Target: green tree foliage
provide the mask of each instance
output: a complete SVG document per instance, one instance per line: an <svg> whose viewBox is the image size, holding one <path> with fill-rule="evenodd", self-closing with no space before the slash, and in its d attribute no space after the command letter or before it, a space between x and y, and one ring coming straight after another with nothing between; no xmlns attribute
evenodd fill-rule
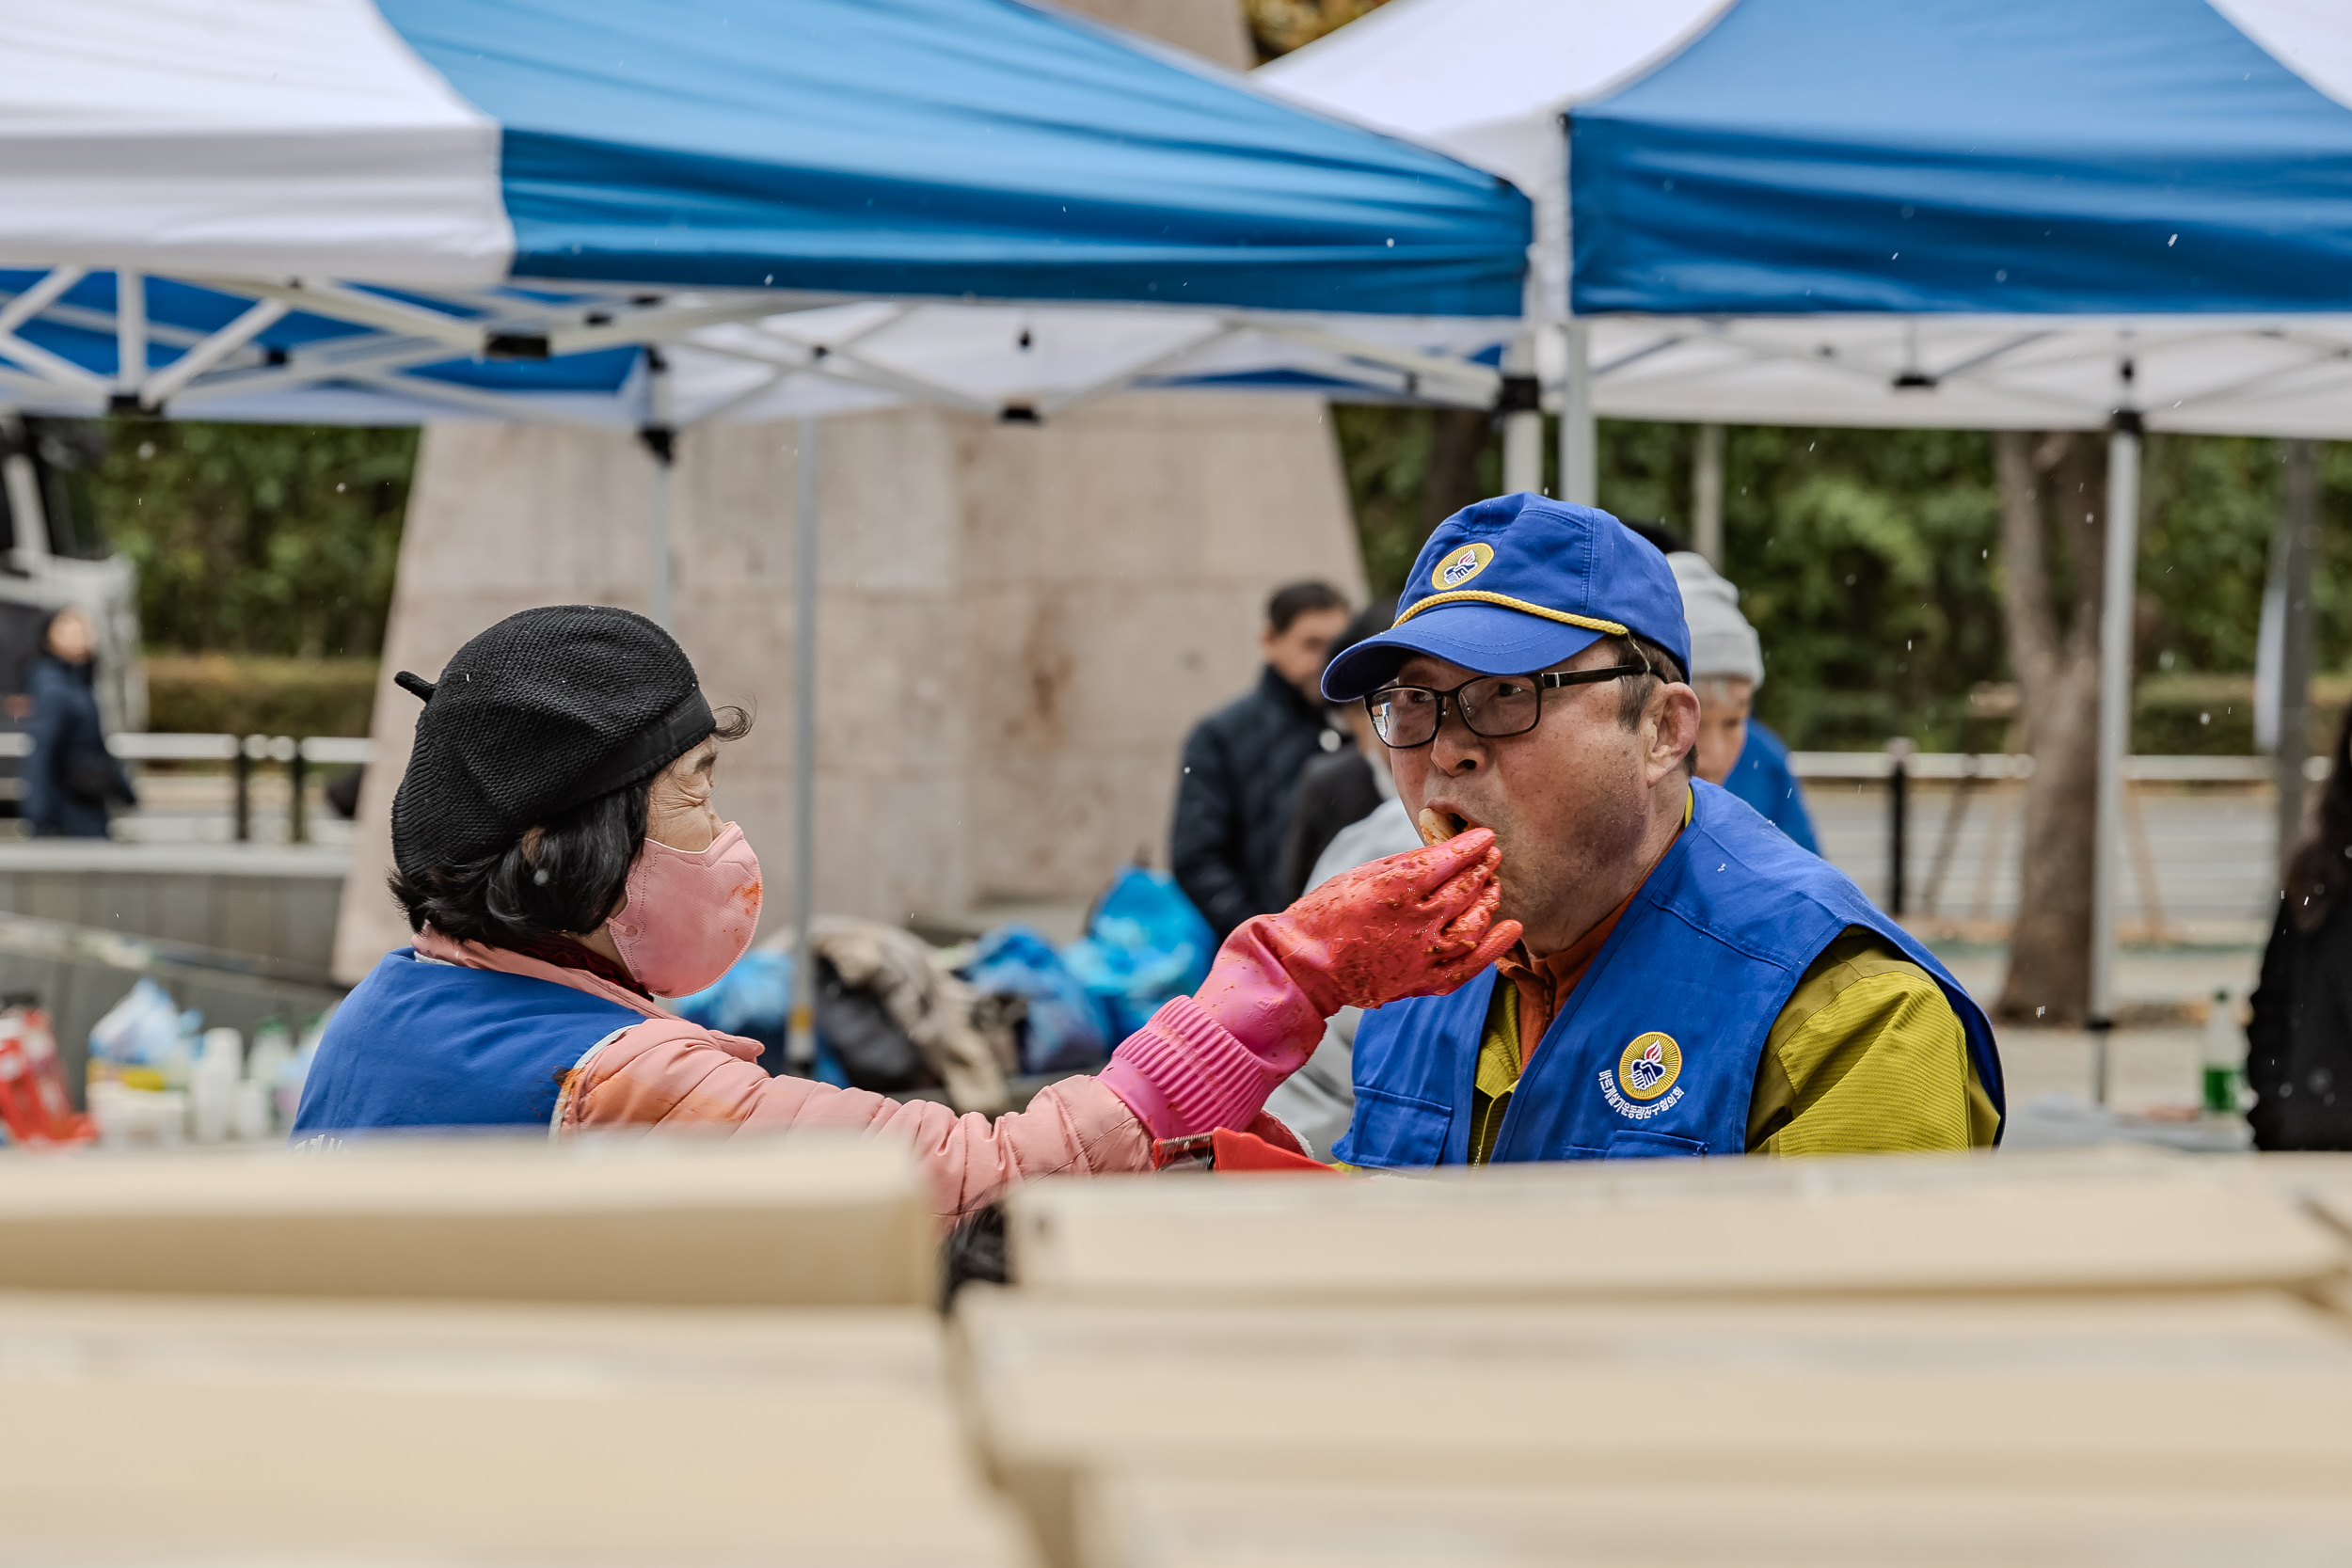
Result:
<svg viewBox="0 0 2352 1568"><path fill-rule="evenodd" d="M1436 415L1431 409L1386 405L1336 405L1332 408L1369 583L1375 595L1394 597L1426 535L1426 504L1437 444ZM1479 495L1492 495L1501 486L1501 443L1488 439L1472 466L1472 489Z"/></svg>
<svg viewBox="0 0 2352 1568"><path fill-rule="evenodd" d="M1997 561L1998 510L1989 437L1981 433L1735 427L1726 434L1724 500L1726 566L1763 638L1770 677L1758 697L1759 715L1801 749L1870 747L1899 735L1934 749L1999 745L2000 736L1969 724L1966 697L1976 684L2009 679ZM2144 469L2138 642L2143 671L2238 675L2251 671L2270 541L2280 508L2280 443L2251 437L2151 436ZM1420 410L1370 407L1337 409L1337 425L1374 591L1395 594L1422 541L1422 492L1429 467L1431 416ZM1695 426L1654 422L1601 421L1598 499L1609 511L1687 533ZM2352 531L2338 523L2352 513L2352 445L2323 448L2323 562L2319 576L2320 668L2342 671L2352 658ZM1488 493L1500 483L1499 438L1479 458Z"/></svg>
<svg viewBox="0 0 2352 1568"><path fill-rule="evenodd" d="M1763 634L1768 678L1756 700L1759 715L1796 745L1811 748L1866 746L1900 734L1940 750L1973 742L1963 732L1968 689L2005 673L2003 631L1993 557L1999 526L1989 438L1979 434L1743 427L1726 433L1724 496L1725 571L1743 589L1743 609ZM1687 531L1694 426L1609 422L1603 426L1600 501L1607 509Z"/></svg>
<svg viewBox="0 0 2352 1568"><path fill-rule="evenodd" d="M373 657L381 649L417 443L417 431L118 420L100 428L103 454L81 477L76 499L115 549L134 559L140 571L142 626L150 648L310 657L346 655Z"/></svg>

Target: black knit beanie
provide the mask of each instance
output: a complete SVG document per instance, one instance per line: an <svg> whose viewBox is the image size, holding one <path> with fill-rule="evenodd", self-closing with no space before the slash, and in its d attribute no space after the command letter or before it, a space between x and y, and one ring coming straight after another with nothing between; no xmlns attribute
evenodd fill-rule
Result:
<svg viewBox="0 0 2352 1568"><path fill-rule="evenodd" d="M403 671L395 682L424 701L409 762L391 808L394 861L403 879L420 884L429 869L483 858L512 846L530 829L572 807L648 778L713 733L716 721L689 659L674 639L645 617L611 607L574 605L532 609L509 616L467 642L449 661L437 685Z"/></svg>

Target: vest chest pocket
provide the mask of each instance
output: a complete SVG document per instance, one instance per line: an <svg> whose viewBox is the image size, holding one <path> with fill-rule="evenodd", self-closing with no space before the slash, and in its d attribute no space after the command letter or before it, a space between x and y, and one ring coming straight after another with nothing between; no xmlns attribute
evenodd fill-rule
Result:
<svg viewBox="0 0 2352 1568"><path fill-rule="evenodd" d="M1433 1168L1443 1157L1452 1118L1451 1108L1406 1096L1359 1085L1351 1124L1344 1139L1347 1150L1342 1157L1351 1164L1380 1168Z"/></svg>
<svg viewBox="0 0 2352 1568"><path fill-rule="evenodd" d="M1628 1128L1613 1132L1599 1156L1605 1159L1702 1158L1711 1152L1705 1142L1647 1130Z"/></svg>

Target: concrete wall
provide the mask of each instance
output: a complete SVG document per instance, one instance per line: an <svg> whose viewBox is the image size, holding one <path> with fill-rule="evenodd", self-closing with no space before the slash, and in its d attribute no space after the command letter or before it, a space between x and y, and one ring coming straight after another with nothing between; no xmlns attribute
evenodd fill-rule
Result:
<svg viewBox="0 0 2352 1568"><path fill-rule="evenodd" d="M1319 400L1248 394L1133 394L1073 410L1036 428L921 409L828 420L821 436L817 881L818 908L894 921L1008 897L1085 897L1131 856L1161 863L1182 734L1255 676L1254 635L1265 594L1281 582L1319 575L1359 595L1360 571L1335 442ZM336 973L354 979L406 932L381 888L390 794L405 766L417 704L389 680L402 668L434 675L467 637L526 605L585 601L644 609L650 464L634 440L616 435L468 423L430 428L419 459L374 715L380 764L370 770L336 943ZM691 431L681 439L674 487L675 627L713 701L751 708L756 726L722 764L721 807L742 823L769 870L771 927L787 913L790 876L794 425Z"/></svg>
<svg viewBox="0 0 2352 1568"><path fill-rule="evenodd" d="M1069 8L1187 51L1233 70L1246 71L1255 66L1256 59L1240 0L1063 0Z"/></svg>

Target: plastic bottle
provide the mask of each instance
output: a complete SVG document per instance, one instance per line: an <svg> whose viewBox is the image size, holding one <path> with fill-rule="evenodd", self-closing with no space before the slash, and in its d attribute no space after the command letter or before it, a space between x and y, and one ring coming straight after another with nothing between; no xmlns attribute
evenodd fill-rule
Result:
<svg viewBox="0 0 2352 1568"><path fill-rule="evenodd" d="M2241 1094L2245 1081L2246 1038L2238 1024L2232 993L2227 988L2215 990L2201 1047L2201 1103L2207 1115L2235 1115L2242 1110Z"/></svg>
<svg viewBox="0 0 2352 1568"><path fill-rule="evenodd" d="M235 1028L220 1027L204 1031L200 1051L187 1077L193 1137L201 1144L226 1141L233 1127L237 1088L243 1073L244 1040Z"/></svg>
<svg viewBox="0 0 2352 1568"><path fill-rule="evenodd" d="M246 1055L244 1076L246 1084L260 1087L262 1110L259 1132L244 1131L248 1118L240 1099L240 1138L267 1138L272 1132L275 1102L282 1073L294 1053L292 1038L283 1022L274 1018L263 1020L256 1025L251 1045Z"/></svg>
<svg viewBox="0 0 2352 1568"><path fill-rule="evenodd" d="M269 1140L273 1132L272 1100L273 1085L248 1078L234 1084L231 1126L234 1136L241 1141L259 1142Z"/></svg>
<svg viewBox="0 0 2352 1568"><path fill-rule="evenodd" d="M317 1053L326 1022L333 1014L330 1007L326 1012L312 1016L306 1023L297 1048L278 1070L275 1090L279 1127L290 1131L294 1127L308 1075Z"/></svg>

